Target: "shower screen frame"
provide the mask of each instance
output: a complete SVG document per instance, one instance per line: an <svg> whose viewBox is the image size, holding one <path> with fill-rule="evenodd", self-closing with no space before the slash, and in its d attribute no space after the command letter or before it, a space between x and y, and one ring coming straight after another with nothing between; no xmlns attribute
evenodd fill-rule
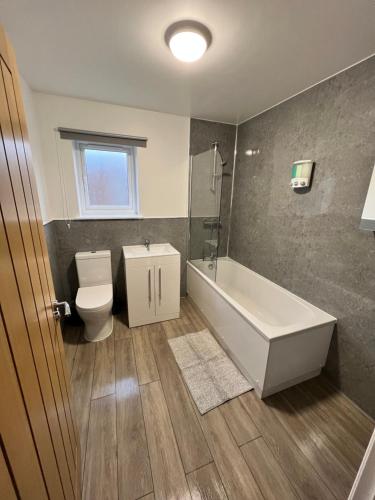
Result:
<svg viewBox="0 0 375 500"><path fill-rule="evenodd" d="M188 201L189 205L188 214L189 219L188 224L188 233L187 250L188 260L210 278L216 280L217 259L219 255L221 232L221 217L222 191L223 163L220 151L218 150L217 143L213 143L213 149L212 147L196 155L190 155L189 168L189 194ZM194 196L193 190L194 178L194 159L206 153L211 153L212 162L207 162L208 174L211 178L208 182L207 189L207 194L210 193L214 195L214 216L211 212L207 216L197 217L202 219L201 224L212 225L211 229L210 238L215 232L216 247L209 244L207 239L203 240L201 244L201 256L194 255L192 247L193 240L195 233L192 228L194 216L193 210ZM206 243L210 253L205 254L206 249L205 245ZM216 229L213 228L216 223Z"/></svg>

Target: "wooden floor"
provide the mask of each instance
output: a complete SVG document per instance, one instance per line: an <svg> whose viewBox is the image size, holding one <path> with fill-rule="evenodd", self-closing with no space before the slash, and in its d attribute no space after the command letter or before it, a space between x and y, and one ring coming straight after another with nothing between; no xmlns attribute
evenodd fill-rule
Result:
<svg viewBox="0 0 375 500"><path fill-rule="evenodd" d="M102 343L86 343L81 340L81 327L67 326L64 334L68 367L70 371L81 442L83 494L85 500L186 499L275 499L279 500L306 499L346 499L373 428L373 423L341 394L335 391L321 378L306 382L262 401L251 391L201 416L190 398L166 339L201 329L207 325L188 299L182 299L181 319L129 330L120 318L115 319L114 334Z"/></svg>

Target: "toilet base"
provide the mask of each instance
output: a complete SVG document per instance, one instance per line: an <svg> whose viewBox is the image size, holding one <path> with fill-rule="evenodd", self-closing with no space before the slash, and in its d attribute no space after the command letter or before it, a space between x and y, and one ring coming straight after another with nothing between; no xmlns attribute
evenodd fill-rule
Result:
<svg viewBox="0 0 375 500"><path fill-rule="evenodd" d="M103 340L111 335L113 330L113 315L110 315L105 323L99 326L97 322L89 323L91 322L85 322L84 335L85 340L89 342L97 342Z"/></svg>

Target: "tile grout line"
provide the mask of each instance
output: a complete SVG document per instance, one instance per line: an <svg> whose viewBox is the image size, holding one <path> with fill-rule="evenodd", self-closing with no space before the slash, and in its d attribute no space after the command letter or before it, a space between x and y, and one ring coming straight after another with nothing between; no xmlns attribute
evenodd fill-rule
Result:
<svg viewBox="0 0 375 500"><path fill-rule="evenodd" d="M72 377L73 370L76 360L76 358L78 350L79 342L81 338L83 332L82 331L82 326L78 326L78 340L75 351L73 359L71 371L70 375L69 380L71 380L71 375Z"/></svg>
<svg viewBox="0 0 375 500"><path fill-rule="evenodd" d="M214 464L216 468L216 465L214 461L214 460L213 460L207 464L204 464L189 472L184 474L187 476L191 474L195 473L208 466Z"/></svg>
<svg viewBox="0 0 375 500"><path fill-rule="evenodd" d="M240 445L237 444L238 447L241 448L244 446L245 446L250 443L259 439L261 438L265 439L262 437L264 436L260 434L260 435L245 442Z"/></svg>
<svg viewBox="0 0 375 500"><path fill-rule="evenodd" d="M75 367L76 362L76 358L79 346L83 337L82 332L82 328L83 327L79 326L79 332L78 341L77 339L75 354L73 358L72 365L69 375L69 380L71 383L72 379L73 371ZM65 360L66 358L66 354L65 347L64 336L62 332L62 338L64 346L64 350ZM62 331L63 333L63 328Z"/></svg>
<svg viewBox="0 0 375 500"><path fill-rule="evenodd" d="M201 466L196 469L195 470L197 470L202 467L211 463L215 463L213 457L212 452L209 446L208 441L205 434L199 418L198 419L197 411L199 412L194 401L191 396L191 394L184 379L181 375L181 371L176 362L176 364L178 371L179 376L188 395L190 404L191 404L195 417L200 428L204 439L206 443L207 447L210 452L211 458L212 460L206 464L205 464ZM161 326L161 327L168 344L168 338L165 331L163 326ZM186 475L190 473L190 472L194 472L194 470L193 471L187 472L185 473ZM202 417L204 416L200 415L198 416Z"/></svg>
<svg viewBox="0 0 375 500"><path fill-rule="evenodd" d="M253 479L259 490L264 499L264 496L262 491L251 470L242 452L241 447L242 446L262 437L264 439L262 434L256 426L255 426L260 434L260 435L244 444L240 446L237 444L233 434L224 416L219 408L220 413L222 416L230 434L235 444L239 450ZM199 317L197 313L197 316L200 321L205 327L210 328L206 324L206 322L203 317ZM223 480L220 473L219 469L217 469L225 490L228 496ZM196 307L195 305L190 302L189 304L194 312ZM252 421L252 418L246 407L242 405L247 413ZM189 311L188 315L191 319L191 312ZM241 404L242 404L241 399L241 395L237 397L239 397ZM199 323L194 323L197 328ZM286 476L289 482L290 482L289 478L290 477ZM285 475L285 471L283 469L284 473ZM294 491L294 486L293 489Z"/></svg>
<svg viewBox="0 0 375 500"><path fill-rule="evenodd" d="M93 401L97 401L101 399L106 398L106 397L116 395L116 389L115 391L104 395L93 398L90 398L91 403Z"/></svg>
<svg viewBox="0 0 375 500"><path fill-rule="evenodd" d="M306 397L306 390L308 396L314 404L319 402L319 398L310 391L309 388L302 390L302 388L298 386L294 386L297 391L302 394ZM362 454L364 454L367 446L366 447L358 440L354 434L346 429L346 430L355 441L357 445L361 447L362 451ZM331 439L331 435L325 430L321 431L327 438L331 445L335 447L334 443ZM291 406L294 408L293 403L284 395L282 395L283 399ZM320 415L319 411L317 411L314 406L312 410L319 418L323 418L323 415ZM351 470L355 474L357 473L357 469L350 465ZM321 407L320 411L321 410L325 416L328 411ZM339 424L343 429L345 429L340 422Z"/></svg>
<svg viewBox="0 0 375 500"><path fill-rule="evenodd" d="M240 446L237 443L233 433L224 416L222 412L221 411L220 407L218 407L220 414L224 421L226 427L227 427L229 434L232 438L234 444L238 449L245 463L248 470L259 490L263 499L266 500L263 494L262 490L255 477L244 456ZM218 470L219 474L220 476L220 472ZM258 438L260 437L262 436L258 436ZM252 440L248 441L251 442Z"/></svg>
<svg viewBox="0 0 375 500"><path fill-rule="evenodd" d="M158 367L156 363L155 355L152 347L150 339L149 340L148 327L151 326L147 324L140 327L133 327L136 328L145 328L147 335L146 335L152 354L157 371L157 376L159 377L155 380L151 380L147 382L143 383L140 383L139 378L139 370L137 358L134 345L135 346L133 333L131 333L132 345L133 345L135 360L137 374L138 382L138 386L141 387L148 384L156 381L160 381L160 375Z"/></svg>
<svg viewBox="0 0 375 500"><path fill-rule="evenodd" d="M96 357L97 349L97 345L95 345L95 354L93 366L92 370L93 374L92 373L91 391L89 405L89 415L86 432L85 446L84 455L84 460L83 465L82 476L81 480L83 484L82 485L82 499L85 500L85 490L84 486L85 482L86 462L86 459L88 443L89 431L91 419L91 409L92 399L94 380L94 374Z"/></svg>
<svg viewBox="0 0 375 500"><path fill-rule="evenodd" d="M266 438L262 435L261 435L256 438L240 446L241 453L243 454L242 447L243 447L252 442L258 439L262 438L269 451L282 471L296 497L302 500L298 492L293 483L289 477L289 476L282 466L282 465L267 442ZM246 408L244 409L249 413Z"/></svg>
<svg viewBox="0 0 375 500"><path fill-rule="evenodd" d="M284 468L283 464L274 453L271 448L268 444L268 441L266 436L262 434L261 436L264 440L271 453L276 461L279 465L284 474L287 478L291 486L293 491L294 491L298 498L301 498L293 482L288 473ZM326 486L326 484L313 466L308 458L300 447L296 442L292 436L293 435L289 435L292 441L305 458L311 467L317 475L323 484ZM285 427L282 423L280 419L274 411L271 408L270 410L284 430L289 434ZM337 498L336 495L331 492L331 491L327 486L327 490L332 494L333 498ZM243 405L247 413L251 416L246 406Z"/></svg>
<svg viewBox="0 0 375 500"><path fill-rule="evenodd" d="M279 460L275 456L270 447L269 448L276 461L279 465L287 478L292 487L292 490L298 495L296 496L300 498L292 481ZM293 441L297 446L303 454L303 456L307 459L310 466L317 474L322 483L326 484L321 478L321 476L317 473L315 469L304 453L297 444L293 438ZM206 326L206 321L202 315L197 314L198 319ZM188 300L188 302L193 311L195 312L196 305ZM250 413L245 405L243 405L245 410L251 418L252 418ZM277 419L284 429L286 429L282 423L279 418L275 413ZM268 447L267 441L264 435L261 432L259 437L263 437ZM331 492L330 488L327 488L330 493L331 493L335 499L337 497ZM243 453L240 446L239 448L243 456ZM240 402L242 397L244 395L240 395ZM195 322L196 326L197 328L197 324ZM191 315L191 312L188 313ZM256 483L258 486L259 487L258 483ZM231 433L230 429L229 430ZM260 433L259 429L258 430ZM248 443L243 443L246 444ZM220 471L219 474L220 476Z"/></svg>
<svg viewBox="0 0 375 500"><path fill-rule="evenodd" d="M259 490L263 499L264 497L262 491L257 482L244 457L241 449L238 445L230 428L219 407L217 407L224 421L224 423L228 430L229 434L232 438L235 445L238 449L241 454L248 470ZM204 435L210 451L213 458L213 463L214 463L222 484L225 492L229 500L230 497L227 490L222 476L213 456L211 447L210 447L204 432L204 430L200 422L199 423L201 426L203 435ZM194 328L198 328L198 324L192 316L190 310L187 314ZM206 323L203 319L198 317L201 323L206 327ZM195 312L194 307L192 307L194 313Z"/></svg>
<svg viewBox="0 0 375 500"><path fill-rule="evenodd" d="M152 466L151 465L151 459L150 455L148 438L146 428L146 424L144 415L144 411L142 398L141 393L141 387L139 384L139 378L137 365L134 346L133 340L133 336L131 333L130 338L131 346L133 354L134 360L134 364L137 377L138 392L138 396L140 400L141 408L142 418L145 434L147 451L147 455L149 460L149 464L151 476L152 485L153 489L152 492L148 493L142 497L140 497L140 500L146 496L152 493L154 494L155 488Z"/></svg>
<svg viewBox="0 0 375 500"><path fill-rule="evenodd" d="M303 415L296 409L294 405L284 394L280 393L280 396L284 403L286 405L290 408L297 413L297 419L302 422L303 422L311 429L310 425L304 421ZM340 456L340 463L344 467L347 474L353 474L354 478L356 476L356 472L353 467L346 463L342 463L342 459ZM328 441L334 449L336 448L335 444L331 441L330 437L325 430L319 430L319 431ZM333 496L337 498L337 496L330 488L327 484L321 477L318 471L312 466L315 471L320 479L321 479L322 483L326 485L328 490L332 493ZM336 454L338 452L332 450L327 446L328 448L335 457L335 458L339 458ZM314 445L318 449L319 453L321 451L315 442L315 440L313 440ZM295 443L301 450L303 452L298 443L292 438ZM281 420L275 412L276 417L282 422ZM285 430L286 428L282 423ZM314 413L315 413L314 407L313 409ZM338 454L341 454L340 450ZM351 478L351 481L355 480ZM313 430L313 435L315 432Z"/></svg>
<svg viewBox="0 0 375 500"><path fill-rule="evenodd" d="M157 358L155 355L154 349L151 341L150 340L151 349L152 349L155 360L155 362L157 366L159 377L159 381L162 391L163 395L166 405L167 411L171 425L172 430L177 449L181 463L183 469L186 482L187 482L186 478L186 474L185 467L182 457L181 452L176 435L175 429L168 404L168 402L165 393L164 387L162 381L160 377L159 368ZM166 338L166 335L163 327L160 325L159 327ZM147 330L148 332L148 327Z"/></svg>
<svg viewBox="0 0 375 500"><path fill-rule="evenodd" d="M117 374L116 367L117 367L115 347L115 324L117 320L114 317L113 322L113 328L112 335L114 335L113 344L114 342L114 360L113 358L114 364L114 385L115 405L115 422L116 454L116 469L117 475L116 479L117 487L117 499L120 500L119 481L119 472L118 449L118 437L117 433L118 423L117 400Z"/></svg>
<svg viewBox="0 0 375 500"><path fill-rule="evenodd" d="M220 412L222 415L224 419L227 424L229 430L232 435L237 446L239 448L259 438L259 437L263 437L262 433L260 432L258 428L255 424L251 416L242 403L240 397L254 389L250 389L250 390L244 393L240 394L234 398L223 403L218 407ZM254 438L252 438L248 440L240 445L238 444L232 431L228 423L224 413L222 412L221 407L222 406L227 403L238 398L240 403L240 404L243 408L247 414L256 429L259 433L259 435Z"/></svg>
<svg viewBox="0 0 375 500"><path fill-rule="evenodd" d="M213 455L212 450L210 446L202 425L200 419L197 414L198 410L192 398L189 390L183 378L180 374L180 371L177 365L179 371L179 375L186 390L188 394L190 403L192 405L194 414L200 428L208 449L210 453L212 459L209 463L202 466L196 469L197 470L206 466L213 463L220 478L221 483L226 494L228 499L229 496L224 484L223 479L218 468ZM191 318L190 314L186 313L189 320L194 328L197 328L195 321ZM163 332L168 341L166 333L163 326L162 327ZM184 474L186 476L194 471L189 472ZM200 417L204 418L201 414Z"/></svg>
<svg viewBox="0 0 375 500"><path fill-rule="evenodd" d="M239 447L241 452L243 456L243 452L242 447L243 447L250 443L259 439L263 439L264 442L267 447L267 448L273 457L283 473L296 497L302 500L298 492L293 483L289 477L289 476L282 466L282 465L275 455L273 451L269 445L268 445L267 441L263 435L261 435L256 438L245 443ZM249 413L246 408L244 409ZM246 460L245 456L244 458L246 462Z"/></svg>
<svg viewBox="0 0 375 500"><path fill-rule="evenodd" d="M331 493L334 498L338 498L336 494L332 491L330 485L328 485L326 481L322 478L319 472L318 472L313 464L309 458L304 452L299 443L295 440L294 435L290 435L292 440L304 456L312 469L313 469L321 481L326 487L329 492ZM284 430L287 432L289 431L287 429L283 422L275 411L271 408L271 412L274 414ZM296 417L300 419L300 415L296 415L298 416Z"/></svg>

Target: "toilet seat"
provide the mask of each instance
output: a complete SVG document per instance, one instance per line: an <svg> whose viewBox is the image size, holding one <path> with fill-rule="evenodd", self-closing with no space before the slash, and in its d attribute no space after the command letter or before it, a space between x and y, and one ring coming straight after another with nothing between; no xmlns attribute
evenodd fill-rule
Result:
<svg viewBox="0 0 375 500"><path fill-rule="evenodd" d="M76 304L78 310L89 312L97 312L112 306L113 296L112 284L107 284L105 285L101 285L85 287L79 288L77 293L76 300Z"/></svg>

